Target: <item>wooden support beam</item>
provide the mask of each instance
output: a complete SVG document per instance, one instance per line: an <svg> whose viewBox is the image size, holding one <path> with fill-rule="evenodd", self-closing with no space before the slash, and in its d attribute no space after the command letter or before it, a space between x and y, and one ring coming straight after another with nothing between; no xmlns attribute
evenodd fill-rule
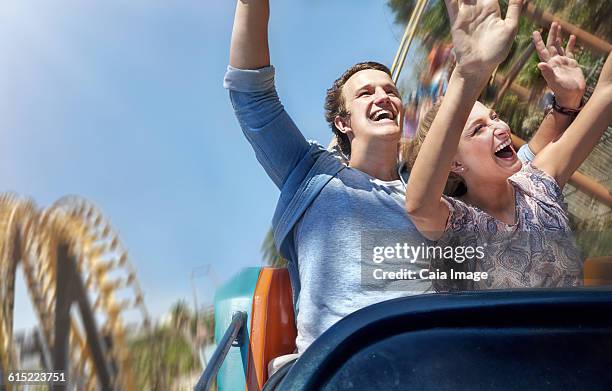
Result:
<svg viewBox="0 0 612 391"><path fill-rule="evenodd" d="M493 103L494 107L504 95L511 86L515 79L519 73L531 56L535 50L535 46L532 40L529 44L511 66L500 89L497 93Z"/></svg>
<svg viewBox="0 0 612 391"><path fill-rule="evenodd" d="M73 294L70 283L72 273L68 266L70 261L66 245L60 245L57 250L56 281L55 314L55 318L52 353L53 371L63 371L67 379L70 378L69 367L69 342L70 320L70 310ZM68 389L67 385L53 384L52 391L63 391Z"/></svg>
<svg viewBox="0 0 612 391"><path fill-rule="evenodd" d="M608 206L612 208L612 193L604 186L596 182L589 177L577 171L570 177L570 183L579 190L594 197L599 201Z"/></svg>
<svg viewBox="0 0 612 391"><path fill-rule="evenodd" d="M538 8L534 5L528 2L523 9L522 15L544 28L548 29L553 21L559 22L564 32L568 34L574 34L577 38L577 42L598 54L603 55L607 55L612 49L612 44L566 21L562 20L550 13Z"/></svg>
<svg viewBox="0 0 612 391"><path fill-rule="evenodd" d="M94 368L100 389L104 391L109 391L113 389L112 380L112 366L106 360L105 347L97 329L94 315L91 308L83 282L77 270L74 257L70 255L67 244L59 244L57 251L55 321L52 354L53 367L54 371L64 371L67 379L71 379L69 371L70 366L69 359L69 339L71 324L70 311L72 304L78 304L83 324L87 337L87 343L94 362ZM53 391L67 390L69 386L62 384L56 384L51 387Z"/></svg>
<svg viewBox="0 0 612 391"><path fill-rule="evenodd" d="M521 101L525 101L525 102L529 101L531 95L529 89L518 84L519 83L512 82L509 87L510 91L517 95ZM494 79L494 83L499 84L503 84L507 78L505 76L498 73L497 72Z"/></svg>

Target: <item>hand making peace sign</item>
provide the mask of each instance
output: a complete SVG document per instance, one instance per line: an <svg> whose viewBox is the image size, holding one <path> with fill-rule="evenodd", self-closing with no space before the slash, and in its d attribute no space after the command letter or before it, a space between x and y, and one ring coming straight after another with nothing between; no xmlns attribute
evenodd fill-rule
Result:
<svg viewBox="0 0 612 391"><path fill-rule="evenodd" d="M570 108L579 108L586 86L586 82L582 71L576 60L574 60L574 47L576 40L575 35L570 35L566 48L562 48L562 43L560 35L561 27L558 22L552 22L546 44L544 44L541 34L537 31L533 31L533 39L540 62L538 66L549 87L555 95L557 103L563 107Z"/></svg>

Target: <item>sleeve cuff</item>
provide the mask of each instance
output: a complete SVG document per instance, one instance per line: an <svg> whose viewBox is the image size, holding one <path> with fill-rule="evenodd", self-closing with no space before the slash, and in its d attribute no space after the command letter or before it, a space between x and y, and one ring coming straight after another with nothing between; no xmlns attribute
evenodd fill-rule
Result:
<svg viewBox="0 0 612 391"><path fill-rule="evenodd" d="M532 161L535 157L535 155L529 147L527 143L521 147L517 153L518 158L524 163L526 163Z"/></svg>
<svg viewBox="0 0 612 391"><path fill-rule="evenodd" d="M238 69L228 65L223 84L225 89L242 92L259 92L268 90L274 88L274 81L275 69L271 65L263 68L251 70Z"/></svg>

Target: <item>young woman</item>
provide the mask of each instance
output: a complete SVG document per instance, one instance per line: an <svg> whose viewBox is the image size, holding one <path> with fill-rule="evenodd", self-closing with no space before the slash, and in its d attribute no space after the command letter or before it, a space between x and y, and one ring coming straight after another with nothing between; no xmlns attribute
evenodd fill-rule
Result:
<svg viewBox="0 0 612 391"><path fill-rule="evenodd" d="M420 233L442 245L480 247L479 256L458 265L452 260L438 260L432 264L433 268L487 272L487 278L479 280L438 280L436 286L438 290L528 287L556 287L582 285L582 262L573 244L561 190L572 174L586 158L612 120L612 57L608 57L593 95L567 130L557 139L542 148L532 162L522 165L511 145L510 129L494 112L476 100L495 67L506 57L515 34L521 2L510 0L507 18L501 21L498 3L482 0L468 2L446 0L457 59L457 65L451 77L446 95L433 119L429 116L417 134L413 151L418 152L407 188L406 203L407 211ZM537 33L534 40L543 63L538 66L549 83L555 76L555 65L576 65L573 59L567 57L558 42L553 42L554 50L545 47ZM448 177L451 185L454 198L443 195ZM568 114L578 112L556 107L558 111Z"/></svg>

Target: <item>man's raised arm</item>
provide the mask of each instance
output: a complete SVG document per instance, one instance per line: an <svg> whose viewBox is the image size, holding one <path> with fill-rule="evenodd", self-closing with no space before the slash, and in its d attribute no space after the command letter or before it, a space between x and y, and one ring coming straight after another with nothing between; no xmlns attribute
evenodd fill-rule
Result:
<svg viewBox="0 0 612 391"><path fill-rule="evenodd" d="M270 65L268 38L269 0L238 0L237 5L232 34L229 65L239 69L259 69Z"/></svg>
<svg viewBox="0 0 612 391"><path fill-rule="evenodd" d="M311 147L284 109L278 97L274 82L275 70L270 64L268 38L269 0L238 0L230 48L230 65L224 79L224 85L230 92L230 97L234 111L244 134L254 150L258 160L276 186L282 189L286 181Z"/></svg>

